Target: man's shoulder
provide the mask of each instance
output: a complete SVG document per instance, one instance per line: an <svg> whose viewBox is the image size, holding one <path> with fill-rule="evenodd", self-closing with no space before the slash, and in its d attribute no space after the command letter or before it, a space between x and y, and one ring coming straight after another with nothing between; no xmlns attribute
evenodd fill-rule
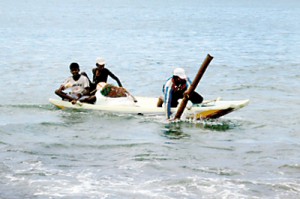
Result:
<svg viewBox="0 0 300 199"><path fill-rule="evenodd" d="M109 72L111 71L107 68L103 68L102 71Z"/></svg>
<svg viewBox="0 0 300 199"><path fill-rule="evenodd" d="M192 82L190 78L188 76L187 78L187 82L190 84L192 84Z"/></svg>
<svg viewBox="0 0 300 199"><path fill-rule="evenodd" d="M79 81L80 79L85 81L89 79L84 75L80 75Z"/></svg>
<svg viewBox="0 0 300 199"><path fill-rule="evenodd" d="M168 86L172 84L172 78L171 76L168 80L167 78L165 85Z"/></svg>

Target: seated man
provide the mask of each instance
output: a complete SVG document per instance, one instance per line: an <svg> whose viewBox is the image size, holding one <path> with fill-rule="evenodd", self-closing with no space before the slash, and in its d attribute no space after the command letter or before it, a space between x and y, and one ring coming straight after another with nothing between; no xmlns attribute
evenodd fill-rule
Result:
<svg viewBox="0 0 300 199"><path fill-rule="evenodd" d="M97 84L101 82L107 82L109 76L116 81L119 87L122 87L122 85L118 77L112 73L109 69L105 68L105 64L106 64L105 60L102 58L97 58L96 61L96 67L92 69L92 73L93 75L92 82L86 73L84 72L80 73L83 75L87 77L90 83L91 93L91 94L95 94L96 90Z"/></svg>
<svg viewBox="0 0 300 199"><path fill-rule="evenodd" d="M117 82L119 87L122 87L122 85L118 77L112 73L109 69L105 68L105 64L106 64L104 59L102 58L97 58L96 61L96 68L93 68L92 71L93 77L92 81L88 78L91 85L90 84L92 93L94 90L95 92L96 87L99 82L107 82L109 76ZM87 77L88 77L86 73L82 73Z"/></svg>
<svg viewBox="0 0 300 199"><path fill-rule="evenodd" d="M171 107L177 107L178 103L178 100L183 98L187 90L191 84L191 83L190 79L186 76L184 69L180 68L176 68L173 73L173 76L167 80L163 87L164 100L167 119L170 119L171 111ZM202 103L203 99L201 95L194 91L188 97L188 98L191 102L195 104ZM160 98L158 103L157 106L161 107L163 102L164 101Z"/></svg>
<svg viewBox="0 0 300 199"><path fill-rule="evenodd" d="M89 103L93 103L96 101L96 97L90 95L90 87L88 79L84 75L80 75L79 73L80 69L78 63L71 63L70 66L70 71L72 75L72 76L68 77L65 81L60 87L60 88L55 91L55 95L56 94L62 98L63 100L67 100L76 105L77 101ZM65 93L64 90L68 88L72 89L70 93Z"/></svg>

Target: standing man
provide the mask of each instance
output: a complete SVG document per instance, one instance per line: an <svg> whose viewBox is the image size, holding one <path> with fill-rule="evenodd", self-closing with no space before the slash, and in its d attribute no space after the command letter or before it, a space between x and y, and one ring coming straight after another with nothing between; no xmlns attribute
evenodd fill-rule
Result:
<svg viewBox="0 0 300 199"><path fill-rule="evenodd" d="M171 107L177 107L178 103L178 100L183 98L186 93L187 90L191 84L191 83L190 79L186 76L185 71L183 68L176 68L173 72L173 76L167 80L163 87L164 100L167 119L170 119L171 111ZM194 91L188 96L187 96L190 101L194 104L202 103L203 99L201 95Z"/></svg>
<svg viewBox="0 0 300 199"><path fill-rule="evenodd" d="M79 74L80 69L78 63L71 63L70 66L70 71L72 75L72 76L68 77L65 81L60 87L60 88L55 91L55 95L56 94L62 98L63 100L67 100L76 105L77 101L89 103L93 103L96 101L96 97L90 95L90 86L88 78L86 76ZM65 88L66 90L67 88L71 88L71 92L69 93L64 92Z"/></svg>

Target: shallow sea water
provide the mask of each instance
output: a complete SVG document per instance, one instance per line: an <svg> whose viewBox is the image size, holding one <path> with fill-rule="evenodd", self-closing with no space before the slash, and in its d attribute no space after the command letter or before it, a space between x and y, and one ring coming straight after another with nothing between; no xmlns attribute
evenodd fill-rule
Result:
<svg viewBox="0 0 300 199"><path fill-rule="evenodd" d="M184 2L175 0L146 2L142 1L51 0L46 2L36 0L16 1L1 0L0 5L0 43L2 79L0 106L0 198L145 198L299 198L300 192L300 131L299 97L300 61L300 5L298 1L220 1L190 0ZM251 99L247 107L216 120L191 122L167 123L163 117L110 114L94 111L65 111L57 109L48 103L48 98L56 97L53 92L69 74L68 66L72 62L78 62L83 70L90 74L98 55L106 59L108 68L118 76L125 87L135 96L159 96L164 82L170 75L175 66L183 66L192 79L207 54L214 56L197 89L207 100L221 97L225 100Z"/></svg>

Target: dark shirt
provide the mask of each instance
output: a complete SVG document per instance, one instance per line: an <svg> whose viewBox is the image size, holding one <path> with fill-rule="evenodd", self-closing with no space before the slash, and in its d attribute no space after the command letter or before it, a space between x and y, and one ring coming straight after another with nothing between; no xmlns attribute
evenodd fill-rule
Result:
<svg viewBox="0 0 300 199"><path fill-rule="evenodd" d="M103 68L101 71L99 76L96 76L96 69L98 68L94 68L92 71L93 75L93 82L96 86L99 82L107 82L108 76L109 76L116 81L117 81L119 87L122 87L122 85L120 81L111 71L106 68Z"/></svg>

